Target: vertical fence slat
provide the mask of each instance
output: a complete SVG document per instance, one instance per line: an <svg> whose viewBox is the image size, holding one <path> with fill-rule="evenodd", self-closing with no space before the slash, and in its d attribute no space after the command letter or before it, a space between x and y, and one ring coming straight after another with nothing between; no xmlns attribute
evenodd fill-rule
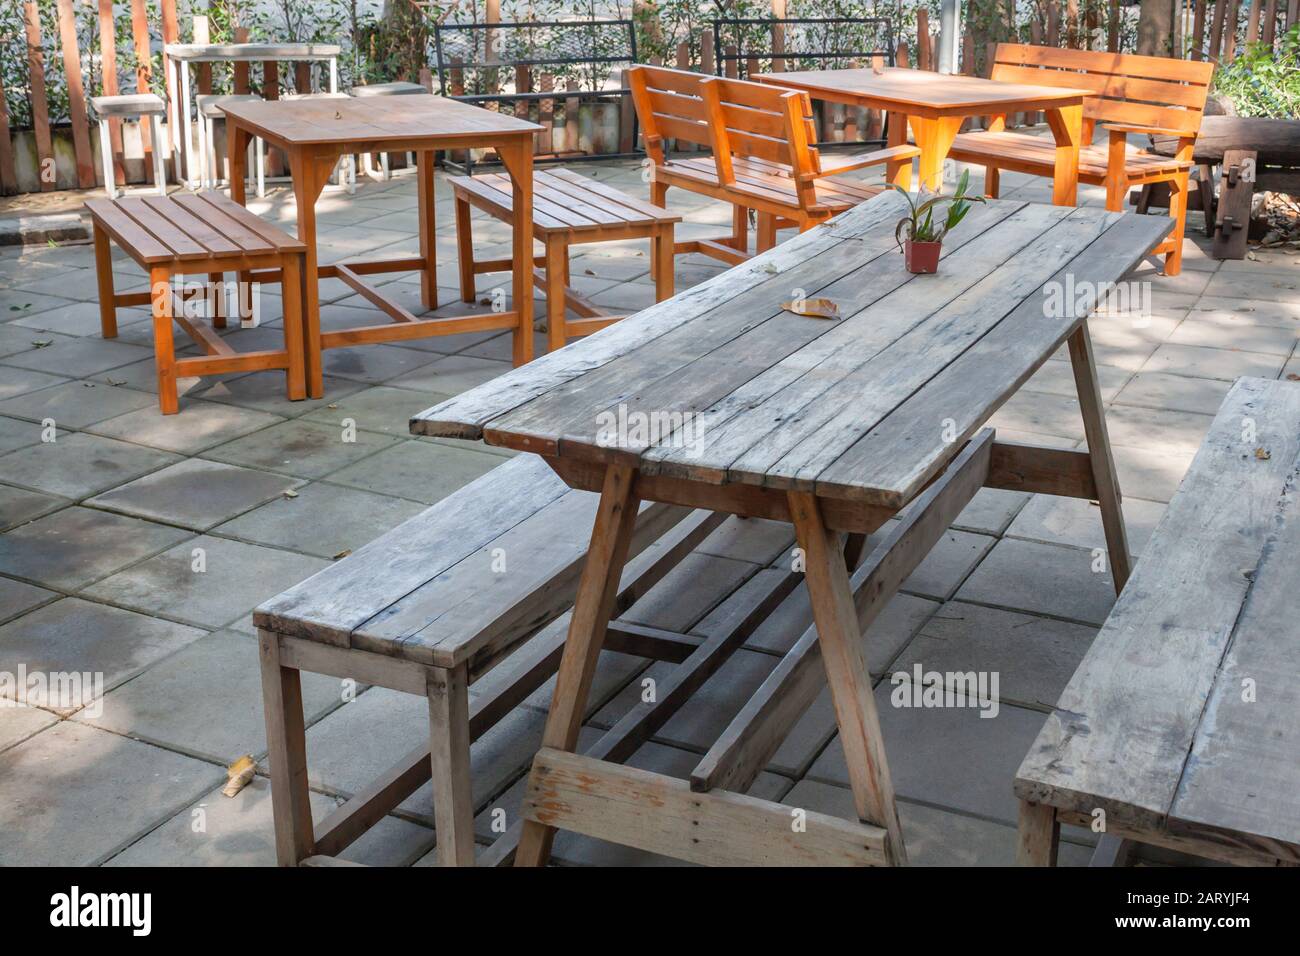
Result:
<svg viewBox="0 0 1300 956"><path fill-rule="evenodd" d="M1258 41L1259 35L1259 30L1262 7L1260 0L1250 0L1250 12L1246 34L1246 44L1252 44Z"/></svg>
<svg viewBox="0 0 1300 956"><path fill-rule="evenodd" d="M145 0L131 0L132 35L137 59L137 92L146 93L151 91L152 63L150 48L150 41ZM150 123L140 123L140 135L143 148L146 169L153 169L152 152L156 145L152 143ZM188 104L182 104L181 109L188 109Z"/></svg>
<svg viewBox="0 0 1300 956"><path fill-rule="evenodd" d="M1223 31L1228 5L1224 0L1216 0L1211 21L1211 26L1208 55L1210 60L1217 62L1220 58L1223 35Z"/></svg>
<svg viewBox="0 0 1300 956"><path fill-rule="evenodd" d="M1290 0L1287 10L1287 18L1285 26L1286 30L1288 31L1295 27L1300 19L1300 0Z"/></svg>
<svg viewBox="0 0 1300 956"><path fill-rule="evenodd" d="M233 93L238 94L248 94L251 88L250 81L250 66L248 62L236 62L233 68ZM250 36L249 30L244 27L239 27L234 32L234 43L247 43Z"/></svg>
<svg viewBox="0 0 1300 956"><path fill-rule="evenodd" d="M542 128L537 136L538 152L543 155L550 155L553 151L554 99L547 99L539 100L539 117L538 121ZM548 93L554 91L554 76L549 73L542 73L539 79L540 92ZM625 74L621 85L627 86ZM626 107L621 111L626 113Z"/></svg>
<svg viewBox="0 0 1300 956"><path fill-rule="evenodd" d="M103 91L106 96L119 95L115 40L115 24L113 12L113 0L99 0L98 15L100 42L100 49ZM121 118L109 118L108 125L110 136L110 149L112 157L115 183L120 186L126 184L123 155L122 122Z"/></svg>
<svg viewBox="0 0 1300 956"><path fill-rule="evenodd" d="M1207 0L1196 0L1193 19L1193 32L1191 46L1191 58L1198 61L1204 59L1204 47L1207 5Z"/></svg>
<svg viewBox="0 0 1300 956"><path fill-rule="evenodd" d="M785 72L785 58L778 55L785 52L785 24L774 23L771 29L773 58L771 66L772 72ZM783 19L787 17L787 7L786 0L771 0L771 9L774 19Z"/></svg>
<svg viewBox="0 0 1300 956"><path fill-rule="evenodd" d="M93 188L96 183L79 49L71 0L56 0L56 13L73 136L77 181L80 188Z"/></svg>
<svg viewBox="0 0 1300 956"><path fill-rule="evenodd" d="M918 8L917 13L917 68L923 70L931 70L929 34L928 11L924 8Z"/></svg>
<svg viewBox="0 0 1300 956"><path fill-rule="evenodd" d="M182 151L179 147L181 132L184 125L178 116L173 116L170 104L179 103L179 91L174 69L168 58L164 55L163 61L164 79L164 91L169 107L169 122L175 124L173 133L169 131L168 136L173 146L171 150L172 175L173 181L179 182L183 181L183 172L181 168ZM164 45L180 42L179 20L175 0L160 0L161 20L161 32Z"/></svg>
<svg viewBox="0 0 1300 956"><path fill-rule="evenodd" d="M39 13L35 0L26 0L24 5L33 129L38 155L38 178L41 192L55 189L55 171L44 74L44 58Z"/></svg>
<svg viewBox="0 0 1300 956"><path fill-rule="evenodd" d="M1054 0L1048 0L1047 9L1046 42L1049 47L1056 47L1060 45L1059 26L1060 16L1058 3Z"/></svg>
<svg viewBox="0 0 1300 956"><path fill-rule="evenodd" d="M1238 26L1239 8L1239 0L1233 0L1227 3L1228 10L1223 41L1222 59L1224 63L1231 63L1235 59L1236 51L1236 39Z"/></svg>
<svg viewBox="0 0 1300 956"><path fill-rule="evenodd" d="M1116 53L1120 51L1120 21L1121 13L1119 0L1109 0L1107 27L1107 46L1108 52ZM1179 15L1181 16L1181 9Z"/></svg>
<svg viewBox="0 0 1300 956"><path fill-rule="evenodd" d="M9 116L2 75L0 78L0 193L11 194L18 192L18 185L13 153Z"/></svg>
<svg viewBox="0 0 1300 956"><path fill-rule="evenodd" d="M701 39L701 72L707 74L714 74L714 40L712 30L705 30Z"/></svg>

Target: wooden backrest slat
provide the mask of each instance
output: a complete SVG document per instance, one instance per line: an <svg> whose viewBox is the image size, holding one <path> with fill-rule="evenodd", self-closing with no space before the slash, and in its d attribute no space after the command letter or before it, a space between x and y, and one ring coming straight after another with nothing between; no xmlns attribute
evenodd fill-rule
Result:
<svg viewBox="0 0 1300 956"><path fill-rule="evenodd" d="M118 207L142 228L151 234L161 243L172 250L175 258L183 261L210 258L210 252L172 223L153 212L141 197L128 197L117 200Z"/></svg>
<svg viewBox="0 0 1300 956"><path fill-rule="evenodd" d="M991 78L1000 81L1092 90L1098 94L1084 100L1084 117L1089 120L1176 129L1191 134L1198 132L1213 72L1213 63L1176 60L1171 58L1042 47L1025 44L1001 43L996 48Z"/></svg>
<svg viewBox="0 0 1300 956"><path fill-rule="evenodd" d="M88 199L85 204L93 219L107 231L122 249L138 261L149 264L175 260L176 256L172 250L120 209L114 201L106 199Z"/></svg>
<svg viewBox="0 0 1300 956"><path fill-rule="evenodd" d="M709 129L707 124L665 115L655 114L653 118L657 133L666 139L674 139L680 142L688 142L703 146L712 146Z"/></svg>
<svg viewBox="0 0 1300 956"><path fill-rule="evenodd" d="M706 112L702 99L698 96L685 95L671 91L647 89L647 96L655 114L666 116L674 116L690 121L705 122L707 118Z"/></svg>

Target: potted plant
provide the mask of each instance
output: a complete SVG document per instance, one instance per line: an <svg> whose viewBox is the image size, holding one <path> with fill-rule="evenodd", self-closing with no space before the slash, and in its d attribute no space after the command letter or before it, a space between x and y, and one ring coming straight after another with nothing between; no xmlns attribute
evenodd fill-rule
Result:
<svg viewBox="0 0 1300 956"><path fill-rule="evenodd" d="M967 194L969 171L964 171L952 196L934 195L926 199L924 189L914 198L909 191L893 184L888 184L905 198L911 213L898 221L896 228L896 240L904 253L906 268L914 274L928 274L937 272L943 237L962 220L975 202L984 203L985 197ZM936 212L947 203L947 215L936 220Z"/></svg>

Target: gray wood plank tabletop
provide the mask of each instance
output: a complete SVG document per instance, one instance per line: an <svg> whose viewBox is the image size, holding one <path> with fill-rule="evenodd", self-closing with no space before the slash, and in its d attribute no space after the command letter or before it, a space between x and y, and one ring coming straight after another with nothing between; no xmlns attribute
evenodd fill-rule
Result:
<svg viewBox="0 0 1300 956"><path fill-rule="evenodd" d="M1118 282L1170 229L1169 219L1003 200L977 206L946 240L938 274L915 276L906 271L894 239L895 224L906 208L901 195L883 194L696 287L412 418L415 434L461 437L562 458L635 464L642 471L718 485L734 483L803 491L897 508L913 498L988 419L1074 331L1091 308L1085 293ZM831 298L839 308L836 319L805 317L782 307L800 298ZM648 435L610 434L610 421L636 421L669 423Z"/></svg>

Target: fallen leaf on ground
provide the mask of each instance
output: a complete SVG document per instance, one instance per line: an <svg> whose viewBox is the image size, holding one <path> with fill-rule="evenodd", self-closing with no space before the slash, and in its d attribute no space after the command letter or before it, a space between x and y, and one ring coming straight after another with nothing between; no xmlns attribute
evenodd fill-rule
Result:
<svg viewBox="0 0 1300 956"><path fill-rule="evenodd" d="M234 797L252 780L256 772L257 765L250 754L241 757L227 767L228 780L222 791L223 795L227 797Z"/></svg>
<svg viewBox="0 0 1300 956"><path fill-rule="evenodd" d="M781 308L802 316L827 319L834 319L839 317L839 308L836 302L827 298L808 299L788 301L781 304Z"/></svg>
<svg viewBox="0 0 1300 956"><path fill-rule="evenodd" d="M294 498L298 497L298 493L293 489L290 488L283 491L283 496L286 498Z"/></svg>
<svg viewBox="0 0 1300 956"><path fill-rule="evenodd" d="M348 556L352 553L352 549L348 548L343 550L339 552L333 556L333 560L339 560Z"/></svg>
<svg viewBox="0 0 1300 956"><path fill-rule="evenodd" d="M1255 458L1262 461L1271 460L1271 454L1268 450L1261 446L1256 449L1254 453Z"/></svg>

